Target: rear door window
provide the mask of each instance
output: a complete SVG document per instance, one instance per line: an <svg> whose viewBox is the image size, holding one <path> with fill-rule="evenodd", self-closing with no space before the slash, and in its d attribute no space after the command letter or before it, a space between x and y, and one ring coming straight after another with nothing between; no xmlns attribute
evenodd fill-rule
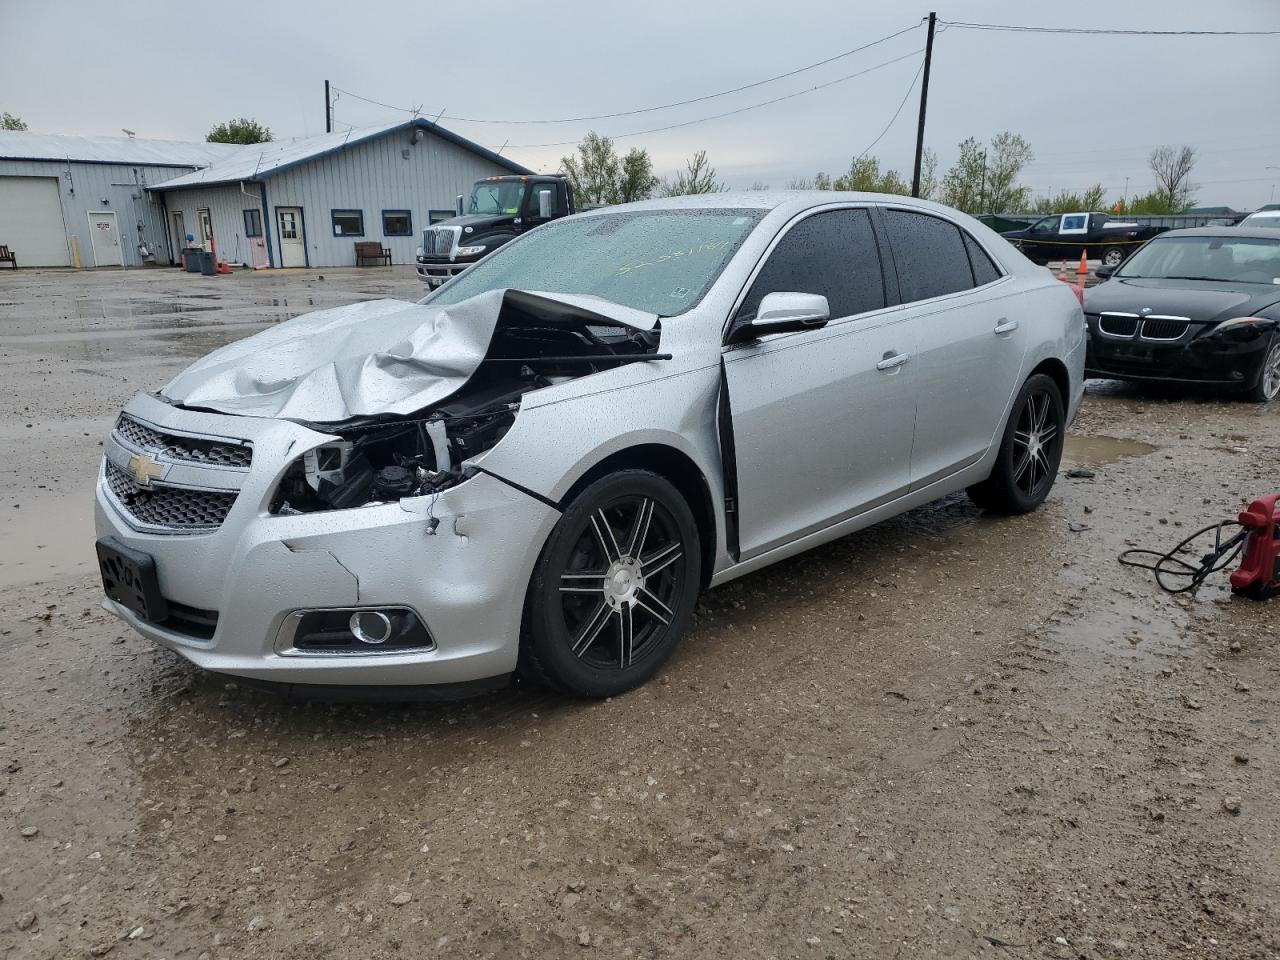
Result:
<svg viewBox="0 0 1280 960"><path fill-rule="evenodd" d="M790 228L770 254L738 312L737 320L753 319L763 296L775 292L801 292L826 295L833 320L883 308L886 304L884 283L878 248L868 212L859 208L823 212L807 217Z"/></svg>
<svg viewBox="0 0 1280 960"><path fill-rule="evenodd" d="M888 209L883 211L886 230L893 250L903 303L924 300L969 289L974 286L974 275L959 227L935 216L902 210Z"/></svg>
<svg viewBox="0 0 1280 960"><path fill-rule="evenodd" d="M968 254L976 285L981 286L1000 278L1001 273L987 253L968 232L961 230L962 235L966 250Z"/></svg>

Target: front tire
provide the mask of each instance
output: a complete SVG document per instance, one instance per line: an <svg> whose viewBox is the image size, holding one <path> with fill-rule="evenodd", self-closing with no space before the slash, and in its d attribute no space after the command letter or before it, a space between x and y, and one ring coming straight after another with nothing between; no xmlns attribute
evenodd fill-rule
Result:
<svg viewBox="0 0 1280 960"><path fill-rule="evenodd" d="M1012 515L1031 512L1044 501L1052 487L1060 464L1065 436L1065 409L1059 389L1052 377L1037 373L1026 381L1014 402L991 474L987 478L966 490L970 498L977 506L992 512Z"/></svg>
<svg viewBox="0 0 1280 960"><path fill-rule="evenodd" d="M1280 394L1280 334L1274 334L1262 364L1262 368L1256 384L1246 392L1245 396L1250 402L1265 403L1275 400Z"/></svg>
<svg viewBox="0 0 1280 960"><path fill-rule="evenodd" d="M648 470L624 470L598 479L581 492L563 514L544 547L530 583L520 657L521 674L572 695L587 698L606 698L633 688L651 677L674 650L692 618L700 583L701 550L698 529L690 507L671 483Z"/></svg>

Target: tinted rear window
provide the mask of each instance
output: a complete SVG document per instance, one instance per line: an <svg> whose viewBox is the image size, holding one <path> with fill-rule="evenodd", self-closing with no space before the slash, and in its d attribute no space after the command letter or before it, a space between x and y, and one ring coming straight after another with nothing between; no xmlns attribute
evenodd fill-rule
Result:
<svg viewBox="0 0 1280 960"><path fill-rule="evenodd" d="M903 302L918 301L972 288L974 284L974 277L959 228L948 222L933 216L900 210L884 210L887 232L893 249Z"/></svg>
<svg viewBox="0 0 1280 960"><path fill-rule="evenodd" d="M972 236L965 231L961 231L973 272L976 285L980 286L998 279L1002 274L985 251Z"/></svg>

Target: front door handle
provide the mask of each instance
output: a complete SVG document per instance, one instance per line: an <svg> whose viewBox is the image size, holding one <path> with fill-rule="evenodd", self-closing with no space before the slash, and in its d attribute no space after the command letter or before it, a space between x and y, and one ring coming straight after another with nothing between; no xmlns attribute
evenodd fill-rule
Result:
<svg viewBox="0 0 1280 960"><path fill-rule="evenodd" d="M901 366L910 360L911 356L909 353L896 353L890 352L885 355L883 359L876 364L876 369L880 371L887 371Z"/></svg>
<svg viewBox="0 0 1280 960"><path fill-rule="evenodd" d="M1014 331L1019 327L1019 320L1009 320L1003 319L997 323L994 329L995 335L1001 335L1010 333Z"/></svg>

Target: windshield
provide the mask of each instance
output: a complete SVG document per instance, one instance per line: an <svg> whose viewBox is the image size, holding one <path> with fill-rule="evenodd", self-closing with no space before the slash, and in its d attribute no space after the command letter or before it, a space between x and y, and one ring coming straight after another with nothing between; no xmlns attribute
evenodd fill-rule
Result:
<svg viewBox="0 0 1280 960"><path fill-rule="evenodd" d="M766 212L758 209L690 209L632 212L557 221L532 230L462 273L428 300L434 304L452 304L489 290L511 288L535 291L592 295L662 316L678 315L697 305L742 242Z"/></svg>
<svg viewBox="0 0 1280 960"><path fill-rule="evenodd" d="M474 185L466 211L469 214L494 215L515 215L519 213L526 187L525 181L500 180L496 181L480 181Z"/></svg>
<svg viewBox="0 0 1280 960"><path fill-rule="evenodd" d="M1280 284L1280 239L1236 238L1209 236L1194 237L1167 237L1153 239L1132 256L1115 275L1124 278L1196 279Z"/></svg>

